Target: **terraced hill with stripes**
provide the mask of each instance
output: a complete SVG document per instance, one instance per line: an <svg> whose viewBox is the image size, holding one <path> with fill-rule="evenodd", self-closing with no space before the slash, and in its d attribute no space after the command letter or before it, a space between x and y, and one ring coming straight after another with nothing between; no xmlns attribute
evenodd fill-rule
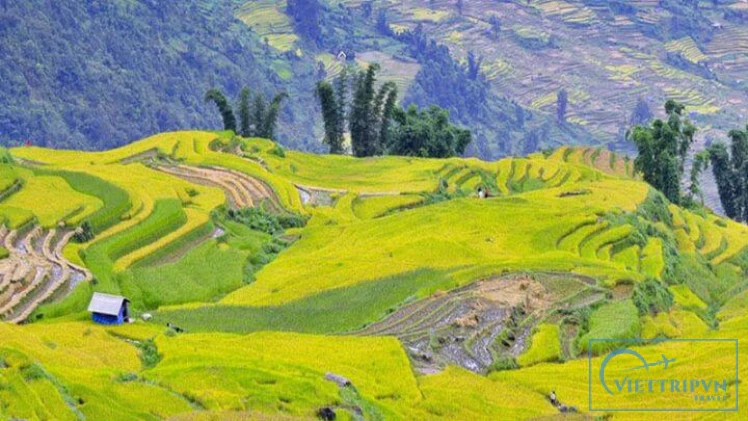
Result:
<svg viewBox="0 0 748 421"><path fill-rule="evenodd" d="M400 32L420 27L429 37L447 45L455 57L464 58L470 50L482 58L481 67L495 90L532 110L555 112L557 92L565 88L569 96L568 121L582 125L603 142L617 142L626 128L638 97L644 98L652 108L668 99L675 99L687 105L692 117L705 127L705 137L721 137L733 127L741 127L746 103L744 74L748 60L746 49L745 3L741 1L705 2L666 4L654 1L633 1L622 4L586 0L476 1L464 2L461 9L452 1L403 0L374 3L378 8L386 10L387 20L393 31ZM363 11L367 2L342 0L343 4L355 11Z"/></svg>
<svg viewBox="0 0 748 421"><path fill-rule="evenodd" d="M9 150L13 162L0 165L0 419L311 419L327 408L343 419L491 419L497 412L516 420L558 416L560 410L545 399L549 390L563 388L563 403L587 413L586 354L601 355L605 349L588 349L588 337L629 338L745 338L748 301L748 226L722 218L705 208L685 209L672 204L637 177L630 158L599 147L569 147L499 160L328 156L285 150L269 140L240 138L226 132L187 131L159 134L115 150L94 152L21 147ZM94 291L122 295L131 300L132 323L106 327L92 323L85 309ZM671 297L671 306L660 311L641 310L641 297L653 290Z"/></svg>

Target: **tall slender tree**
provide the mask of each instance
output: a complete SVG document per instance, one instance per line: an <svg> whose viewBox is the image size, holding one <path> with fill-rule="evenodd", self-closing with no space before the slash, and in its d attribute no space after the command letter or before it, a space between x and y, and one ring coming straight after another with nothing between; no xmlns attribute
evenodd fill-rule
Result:
<svg viewBox="0 0 748 421"><path fill-rule="evenodd" d="M393 82L387 93L387 96L381 113L378 143L381 151L385 151L391 143L392 134L391 131L391 124L396 110L397 102L398 90L396 85Z"/></svg>
<svg viewBox="0 0 748 421"><path fill-rule="evenodd" d="M220 90L213 88L206 92L205 99L204 97L205 102L214 102L218 109L222 117L225 131L226 130L236 131L236 119L229 103L224 94Z"/></svg>
<svg viewBox="0 0 748 421"><path fill-rule="evenodd" d="M341 144L341 154L342 152L342 144L346 130L346 122L348 115L348 93L349 81L347 68L344 66L337 78L335 84L335 88L337 100L336 99L337 123L336 134L340 140Z"/></svg>
<svg viewBox="0 0 748 421"><path fill-rule="evenodd" d="M250 98L251 94L249 88L245 87L240 91L238 107L239 123L239 132L242 136L247 137L251 136L251 125L250 102Z"/></svg>
<svg viewBox="0 0 748 421"><path fill-rule="evenodd" d="M261 93L257 93L255 96L252 108L252 120L254 127L253 131L256 136L260 137L264 137L262 134L264 123L265 118L267 111L267 104L264 95Z"/></svg>
<svg viewBox="0 0 748 421"><path fill-rule="evenodd" d="M284 92L275 95L275 96L268 106L258 134L261 137L269 139L273 139L278 117L279 115L282 101L289 96Z"/></svg>
<svg viewBox="0 0 748 421"><path fill-rule="evenodd" d="M317 97L320 103L325 131L325 136L323 141L329 148L331 154L343 154L343 138L338 134L339 120L338 111L334 89L330 83L326 81L321 81L317 84L316 93Z"/></svg>
<svg viewBox="0 0 748 421"><path fill-rule="evenodd" d="M735 220L748 222L748 125L745 130L731 130L728 135L732 143L728 153L728 146L721 142L715 143L708 148L708 152L721 203L726 215Z"/></svg>
<svg viewBox="0 0 748 421"><path fill-rule="evenodd" d="M730 218L734 219L738 219L740 215L740 210L739 197L736 190L736 183L737 179L736 175L733 171L727 146L721 142L717 142L708 148L712 169L716 182L721 203L726 215Z"/></svg>
<svg viewBox="0 0 748 421"><path fill-rule="evenodd" d="M353 98L353 103L351 109L350 122L351 140L352 148L354 155L360 157L371 156L376 153L376 139L373 135L371 128L375 121L372 112L375 94L374 85L376 81L376 73L379 69L379 64L371 64L367 70L359 73L355 80L356 87Z"/></svg>

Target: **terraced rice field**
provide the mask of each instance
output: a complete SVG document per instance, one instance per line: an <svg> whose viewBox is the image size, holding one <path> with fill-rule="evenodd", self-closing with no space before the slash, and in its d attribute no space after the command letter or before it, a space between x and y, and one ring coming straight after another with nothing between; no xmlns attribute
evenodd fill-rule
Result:
<svg viewBox="0 0 748 421"><path fill-rule="evenodd" d="M3 320L13 323L23 323L39 305L50 300L62 298L82 282L89 281L92 276L89 270L69 262L62 254L62 248L67 244L74 233L73 231L62 231L58 233L56 229L45 230L37 225L23 233L13 230L9 230L3 226L0 230L0 239L10 255L0 261L0 316Z"/></svg>
<svg viewBox="0 0 748 421"><path fill-rule="evenodd" d="M287 5L285 0L280 2L267 0L247 1L237 9L235 13L236 17L258 34L262 39L266 39L269 45L277 50L284 52L292 50L298 37L294 32L290 19L284 12Z"/></svg>
<svg viewBox="0 0 748 421"><path fill-rule="evenodd" d="M655 2L626 2L632 10L626 13L599 3L577 0L543 0L523 2L500 2L481 0L466 2L460 14L453 2L441 1L428 3L421 0L407 0L403 2L384 2L378 6L387 9L388 20L394 30L414 29L419 23L428 37L448 46L454 57L463 58L471 51L483 57L483 70L497 93L515 99L524 106L546 113L554 113L556 94L564 87L571 95L567 121L583 126L605 142L617 142L623 119L630 115L638 97L648 98L652 107L685 91L694 90L687 95L689 109L709 124L713 136L723 136L728 129L742 125L738 105L748 102L745 97L709 76L708 71L725 80L744 80L746 65L745 39L748 33L741 25L724 19L728 4L701 4L700 9L709 21L720 24L707 43L690 36L663 40L652 37L650 32L669 24L672 15ZM355 13L362 13L363 1L342 1ZM498 32L492 29L490 19L493 15L502 23ZM673 55L680 55L686 64L678 65Z"/></svg>
<svg viewBox="0 0 748 421"><path fill-rule="evenodd" d="M549 273L529 275L513 275L484 280L446 293L441 293L402 308L382 321L371 325L355 334L367 336L397 336L403 344L415 367L422 372L431 373L443 370L449 364L458 365L475 372L485 372L496 360L508 355L515 357L524 351L534 324L559 307L570 308L578 304L588 286L584 283L587 279ZM505 332L512 323L517 324L517 331L509 337ZM519 308L521 316L515 316Z"/></svg>
<svg viewBox="0 0 748 421"><path fill-rule="evenodd" d="M341 419L486 419L498 413L514 419L553 416L559 412L545 398L549 389L563 390L562 401L585 412L587 365L577 359L590 337L745 337L747 227L702 210L693 212L669 204L633 174L631 161L602 147L568 148L490 162L473 159L370 158L310 155L290 150L280 157L272 141L238 138L226 133L178 132L158 135L109 152L83 152L22 148L10 151L22 164L0 167L1 206L43 185L33 180L54 178L66 205L42 210L43 200L19 201L17 207L1 207L0 241L0 313L7 322L35 322L19 327L0 322L0 415L26 419L205 419L249 416L311 418L322 407L333 408ZM130 297L134 315L152 311L154 319L106 329L85 321L85 306L94 290ZM632 301L640 281L659 280L675 297L671 311L641 314ZM227 214L249 206L265 206L264 221L296 215L304 222L275 235L229 219ZM71 241L76 229L88 221L94 238L80 244ZM162 328L167 321L187 330L181 334ZM11 227L16 208L28 221ZM478 187L488 189L488 199L478 198ZM348 378L353 388L329 380ZM68 204L83 210L66 215Z"/></svg>

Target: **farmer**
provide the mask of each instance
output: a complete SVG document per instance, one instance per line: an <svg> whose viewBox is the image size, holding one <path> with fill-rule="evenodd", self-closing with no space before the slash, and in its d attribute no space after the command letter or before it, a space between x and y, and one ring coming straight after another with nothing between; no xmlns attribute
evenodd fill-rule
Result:
<svg viewBox="0 0 748 421"><path fill-rule="evenodd" d="M487 196L487 192L481 185L478 189L478 197L481 199L485 199Z"/></svg>
<svg viewBox="0 0 748 421"><path fill-rule="evenodd" d="M555 390L552 390L549 397L552 404L552 405L557 406L558 406L558 401L555 392Z"/></svg>

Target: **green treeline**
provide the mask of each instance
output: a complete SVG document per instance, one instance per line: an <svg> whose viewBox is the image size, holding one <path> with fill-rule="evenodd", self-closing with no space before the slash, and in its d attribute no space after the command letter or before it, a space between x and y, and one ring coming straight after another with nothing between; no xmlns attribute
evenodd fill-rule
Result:
<svg viewBox="0 0 748 421"><path fill-rule="evenodd" d="M715 142L706 149L693 155L690 176L690 184L686 194L681 193L681 181L684 175L685 163L691 148L697 128L686 119L681 118L686 106L669 99L665 105L667 121L656 119L647 125L636 125L629 131L628 136L637 146L638 156L635 161L635 170L643 175L644 180L663 193L671 202L687 206L697 206L696 198L703 200L699 180L701 173L710 166L717 184L720 201L727 217L738 221L748 222L748 125L745 130L737 129L729 131L730 146L723 142Z"/></svg>
<svg viewBox="0 0 748 421"><path fill-rule="evenodd" d="M282 101L289 96L284 92L277 94L269 103L261 93L256 94L252 101L250 88L244 87L240 92L235 114L228 100L220 90L213 88L207 91L204 98L205 102L214 102L223 120L224 130L229 130L245 137L259 137L273 139ZM239 118L238 123L236 117L237 113Z"/></svg>
<svg viewBox="0 0 748 421"><path fill-rule="evenodd" d="M330 149L330 153L341 154L345 152L345 138L346 130L350 131L350 144L353 155L360 157L391 154L399 155L444 158L462 154L471 140L470 132L450 124L448 111L435 106L422 111L413 105L406 110L397 105L398 93L397 86L391 82L384 83L376 89L376 75L380 67L374 64L350 78L345 68L333 83L322 81L317 84L316 93L321 107L325 130L324 142ZM349 99L349 86L353 88Z"/></svg>
<svg viewBox="0 0 748 421"><path fill-rule="evenodd" d="M717 142L711 145L706 151L717 183L720 200L727 216L738 221L748 222L748 124L744 130L735 129L728 133L731 143L728 153L728 146L723 142Z"/></svg>
<svg viewBox="0 0 748 421"><path fill-rule="evenodd" d="M636 145L638 150L638 155L635 161L635 170L643 175L644 180L664 194L671 202L679 204L686 200L681 194L681 180L684 172L685 162L696 132L696 127L682 117L685 106L672 100L668 100L665 105L667 121L656 119L648 125L636 125L629 131L628 136Z"/></svg>

